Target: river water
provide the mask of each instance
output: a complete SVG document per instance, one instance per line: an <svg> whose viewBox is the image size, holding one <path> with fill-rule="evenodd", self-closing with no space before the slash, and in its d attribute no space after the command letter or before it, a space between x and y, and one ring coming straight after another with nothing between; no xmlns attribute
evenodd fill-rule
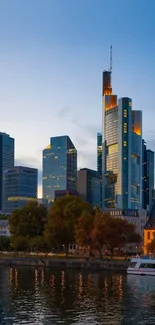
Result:
<svg viewBox="0 0 155 325"><path fill-rule="evenodd" d="M110 325L155 325L155 277L128 276L120 274L108 273L99 273L69 270L49 270L30 268L10 268L0 267L0 324L21 324L55 325L59 324L72 325L95 325L99 324Z"/></svg>

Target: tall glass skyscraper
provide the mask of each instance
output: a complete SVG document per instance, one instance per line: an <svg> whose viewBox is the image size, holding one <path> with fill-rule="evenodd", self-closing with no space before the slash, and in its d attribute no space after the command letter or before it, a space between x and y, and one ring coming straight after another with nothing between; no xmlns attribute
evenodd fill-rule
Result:
<svg viewBox="0 0 155 325"><path fill-rule="evenodd" d="M71 140L68 136L60 136L56 137L50 137L50 143L43 151L43 198L48 200L48 203L52 203L55 198L55 191L60 190L68 190L69 192L73 192L77 190L77 151L74 145Z"/></svg>
<svg viewBox="0 0 155 325"><path fill-rule="evenodd" d="M102 133L97 133L97 170L100 177L100 208L102 205Z"/></svg>
<svg viewBox="0 0 155 325"><path fill-rule="evenodd" d="M14 167L14 139L9 136L8 134L0 132L0 210L3 210L4 206L4 178L5 176L4 171L8 169Z"/></svg>
<svg viewBox="0 0 155 325"><path fill-rule="evenodd" d="M20 208L22 207L29 202L33 200L37 200L37 196L38 174L38 170L34 168L25 167L21 166L16 166L16 167L9 169L5 171L5 212L11 213L15 208Z"/></svg>
<svg viewBox="0 0 155 325"><path fill-rule="evenodd" d="M123 209L137 209L141 208L142 202L142 197L141 193L142 185L142 111L132 111L132 100L129 98L120 98L117 102L117 96L112 94L111 75L111 71L104 71L103 74L103 130L102 134L103 138L103 143L102 176L102 181L103 183L102 188L103 208L113 208L117 207Z"/></svg>

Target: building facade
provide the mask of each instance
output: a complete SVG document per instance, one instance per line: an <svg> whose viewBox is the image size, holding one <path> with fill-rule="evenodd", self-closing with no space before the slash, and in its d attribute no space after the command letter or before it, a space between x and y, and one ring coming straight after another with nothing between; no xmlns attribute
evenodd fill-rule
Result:
<svg viewBox="0 0 155 325"><path fill-rule="evenodd" d="M6 213L11 213L14 209L23 207L26 204L30 201L35 200L37 200L37 196L38 174L38 170L34 168L25 167L21 166L16 166L16 167L9 169L5 171L5 191L4 189L5 197L5 209Z"/></svg>
<svg viewBox="0 0 155 325"><path fill-rule="evenodd" d="M149 245L154 238L155 234L155 202L154 202L151 209L148 214L148 219L145 225L144 230L144 254L146 254L150 253L149 249Z"/></svg>
<svg viewBox="0 0 155 325"><path fill-rule="evenodd" d="M142 111L132 111L132 101L129 97L124 97L117 100L117 96L112 94L111 75L111 71L103 71L103 89L102 93L103 97L103 130L102 135L103 139L102 160L102 208L140 209L142 206L142 139Z"/></svg>
<svg viewBox="0 0 155 325"><path fill-rule="evenodd" d="M142 144L142 155L143 159L142 172L142 200L143 208L148 210L149 211L151 210L154 200L154 152L151 150L147 149L146 143L143 139Z"/></svg>
<svg viewBox="0 0 155 325"><path fill-rule="evenodd" d="M0 132L0 210L1 212L4 208L4 174L5 170L9 169L14 167L14 139L9 136L8 134Z"/></svg>
<svg viewBox="0 0 155 325"><path fill-rule="evenodd" d="M97 133L97 169L98 173L100 176L100 206L102 206L102 133Z"/></svg>
<svg viewBox="0 0 155 325"><path fill-rule="evenodd" d="M77 187L77 189L80 197L85 201L91 204L96 207L101 207L100 196L100 176L98 172L97 171L85 168L78 170Z"/></svg>
<svg viewBox="0 0 155 325"><path fill-rule="evenodd" d="M47 200L49 204L53 203L55 199L55 191L60 190L77 191L77 151L74 145L71 140L68 136L59 136L50 138L50 143L43 151L43 198Z"/></svg>
<svg viewBox="0 0 155 325"><path fill-rule="evenodd" d="M0 236L7 236L7 237L11 236L9 228L9 221L4 219L5 220L0 220Z"/></svg>

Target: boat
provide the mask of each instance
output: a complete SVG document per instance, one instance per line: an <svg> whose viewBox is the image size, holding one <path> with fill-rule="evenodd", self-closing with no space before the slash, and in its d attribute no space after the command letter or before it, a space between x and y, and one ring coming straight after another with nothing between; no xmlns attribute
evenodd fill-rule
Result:
<svg viewBox="0 0 155 325"><path fill-rule="evenodd" d="M140 275L148 275L155 276L155 260L154 256L153 258L148 256L145 256L141 257L136 257L131 259L130 262L129 266L127 270L127 274Z"/></svg>

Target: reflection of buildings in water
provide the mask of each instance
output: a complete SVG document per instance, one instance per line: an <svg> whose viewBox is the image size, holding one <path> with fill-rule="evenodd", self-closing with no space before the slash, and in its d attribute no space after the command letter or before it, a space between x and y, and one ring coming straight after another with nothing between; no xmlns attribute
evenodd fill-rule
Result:
<svg viewBox="0 0 155 325"><path fill-rule="evenodd" d="M63 270L61 273L61 286L62 292L65 287L65 273Z"/></svg>
<svg viewBox="0 0 155 325"><path fill-rule="evenodd" d="M83 294L83 277L81 273L79 275L78 290L78 298L81 299Z"/></svg>

